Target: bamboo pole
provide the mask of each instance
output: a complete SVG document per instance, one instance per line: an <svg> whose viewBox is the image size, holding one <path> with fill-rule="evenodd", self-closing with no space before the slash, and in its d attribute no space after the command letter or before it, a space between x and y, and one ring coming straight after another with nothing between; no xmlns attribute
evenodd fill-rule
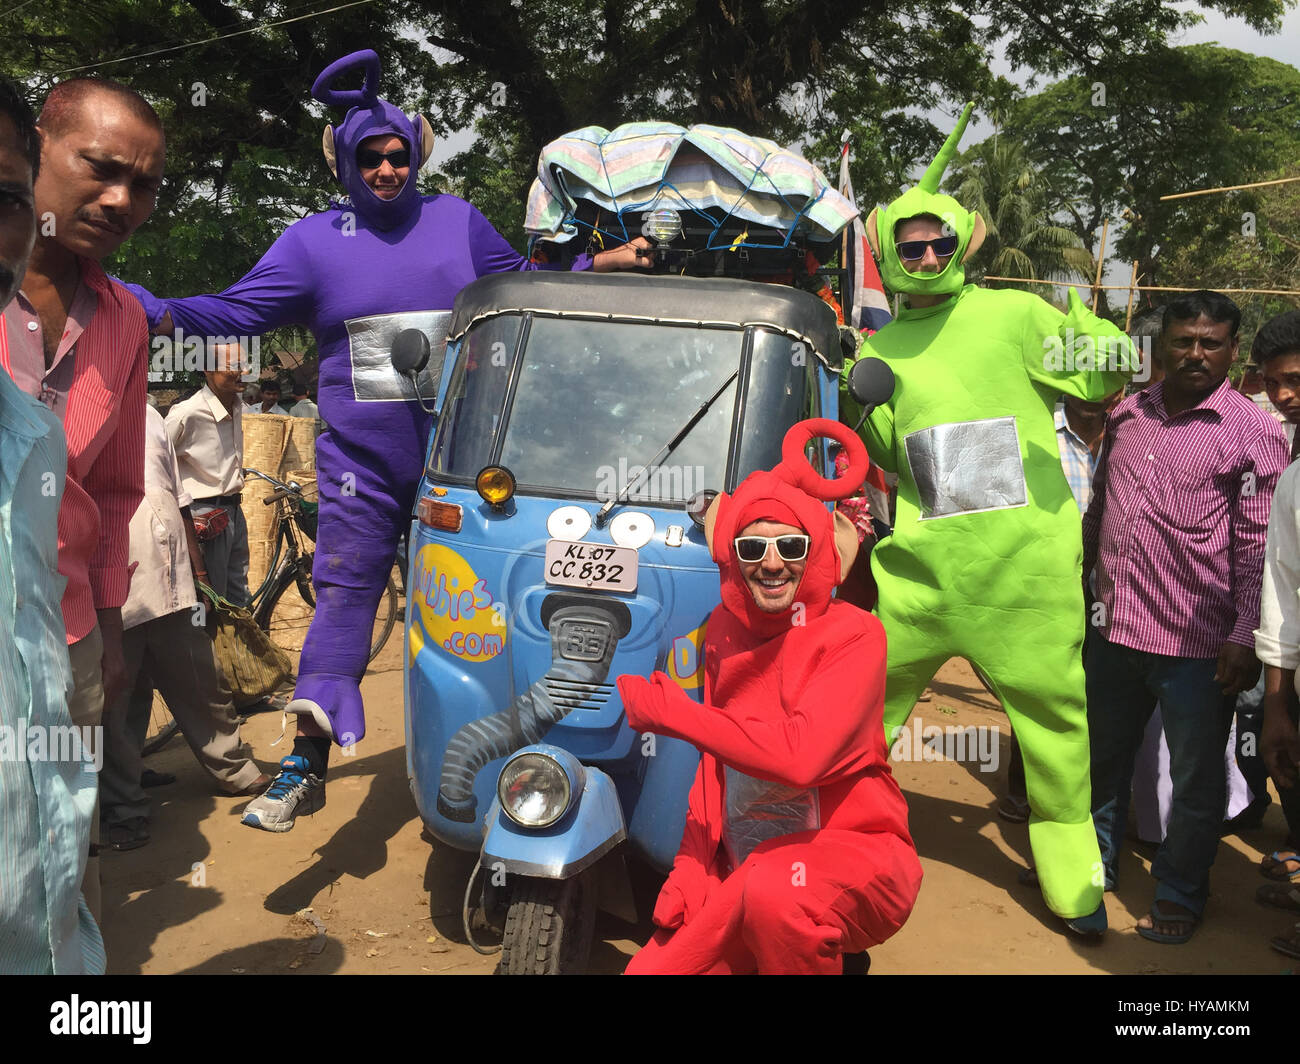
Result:
<svg viewBox="0 0 1300 1064"><path fill-rule="evenodd" d="M1096 313L1101 293L1101 279L1104 266L1109 221L1107 217L1103 223L1097 259L1097 268L1094 283L1092 287L1092 311Z"/></svg>
<svg viewBox="0 0 1300 1064"><path fill-rule="evenodd" d="M1138 260L1133 260L1132 265L1132 270L1129 284L1124 331L1127 333L1131 324L1133 303L1137 278Z"/></svg>
<svg viewBox="0 0 1300 1064"><path fill-rule="evenodd" d="M1229 186L1225 186L1173 194L1160 197L1160 201L1164 201L1222 192L1269 186L1300 181L1300 176Z"/></svg>
<svg viewBox="0 0 1300 1064"><path fill-rule="evenodd" d="M1046 285L1058 287L1078 287L1080 282L1054 281L1042 279L986 275L981 280L1012 282L1036 285ZM1136 292L1156 291L1173 292L1194 292L1202 289L1187 287L1130 285L1112 285L1097 286L1104 290L1124 290L1130 288ZM1285 290L1238 288L1218 288L1213 290L1223 293L1279 295L1300 297L1300 290Z"/></svg>

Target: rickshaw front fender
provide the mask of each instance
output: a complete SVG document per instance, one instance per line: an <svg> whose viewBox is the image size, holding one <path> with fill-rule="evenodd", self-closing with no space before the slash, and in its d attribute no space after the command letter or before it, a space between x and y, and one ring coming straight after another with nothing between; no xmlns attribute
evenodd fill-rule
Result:
<svg viewBox="0 0 1300 1064"><path fill-rule="evenodd" d="M501 872L538 878L567 879L577 875L598 861L626 838L626 825L615 785L610 776L598 768L584 765L585 780L581 793L561 818L549 827L536 829L524 827L511 820L502 810L499 799L494 799L488 814L481 861L487 876ZM551 749L542 744L523 748L514 755Z"/></svg>

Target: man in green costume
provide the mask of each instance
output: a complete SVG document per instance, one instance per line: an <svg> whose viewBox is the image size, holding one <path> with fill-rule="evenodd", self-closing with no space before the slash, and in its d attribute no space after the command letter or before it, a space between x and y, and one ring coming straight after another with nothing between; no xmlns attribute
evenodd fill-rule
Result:
<svg viewBox="0 0 1300 1064"><path fill-rule="evenodd" d="M1060 464L1052 410L1061 392L1094 401L1121 388L1130 367L1131 348L1121 330L1089 313L1073 289L1066 316L1032 293L965 286L963 264L984 241L985 222L937 189L973 108L968 103L956 128L918 184L867 219L867 233L886 285L908 299L899 316L867 340L860 354L881 357L897 376L893 397L870 415L861 432L874 462L899 476L896 527L873 552L872 569L880 591L877 612L889 636L885 723L891 742L937 668L952 656L965 657L985 676L1003 704L1023 750L1030 806L1028 833L1046 905L1079 934L1098 938L1106 928L1100 853L1090 813L1089 748L1081 648L1086 620L1081 583L1081 520Z"/></svg>

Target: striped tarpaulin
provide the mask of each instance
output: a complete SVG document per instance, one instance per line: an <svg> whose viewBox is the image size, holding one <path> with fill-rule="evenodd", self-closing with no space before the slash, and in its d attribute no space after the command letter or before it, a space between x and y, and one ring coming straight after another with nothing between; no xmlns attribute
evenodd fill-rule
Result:
<svg viewBox="0 0 1300 1064"><path fill-rule="evenodd" d="M819 241L830 241L858 216L855 206L836 191L813 163L773 142L723 127L700 125L685 128L668 123L644 122L624 124L611 131L596 125L577 130L546 145L539 158L538 175L530 190L525 225L531 235L562 244L580 233L572 218L578 201L589 201L612 214L624 211L621 224L612 217L609 224L615 235L627 240L640 232L641 212L660 207L679 209L719 208L736 218Z"/></svg>

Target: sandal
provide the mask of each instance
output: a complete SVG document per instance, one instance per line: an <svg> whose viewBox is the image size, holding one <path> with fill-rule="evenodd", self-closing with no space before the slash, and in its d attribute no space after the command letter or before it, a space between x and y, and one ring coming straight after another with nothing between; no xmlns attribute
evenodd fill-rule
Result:
<svg viewBox="0 0 1300 1064"><path fill-rule="evenodd" d="M1300 854L1293 850L1283 849L1261 859L1259 867L1261 875L1272 881L1281 883L1294 881L1300 874L1300 867L1292 871L1287 871L1286 866L1291 863L1300 864Z"/></svg>
<svg viewBox="0 0 1300 1064"><path fill-rule="evenodd" d="M1290 957L1300 958L1300 925L1298 923L1290 936L1275 936L1270 941L1270 945L1273 949Z"/></svg>
<svg viewBox="0 0 1300 1064"><path fill-rule="evenodd" d="M1270 883L1262 885L1258 888L1255 896L1257 901L1261 904L1286 911L1300 913L1300 889L1283 883Z"/></svg>
<svg viewBox="0 0 1300 1064"><path fill-rule="evenodd" d="M1152 905L1149 915L1154 926L1148 928L1136 925L1137 933L1147 940L1163 944L1184 944L1193 936L1201 918L1188 912L1184 915L1180 914L1162 913L1159 907L1160 901L1155 901ZM1186 928L1184 931L1162 932L1157 928L1160 924Z"/></svg>

